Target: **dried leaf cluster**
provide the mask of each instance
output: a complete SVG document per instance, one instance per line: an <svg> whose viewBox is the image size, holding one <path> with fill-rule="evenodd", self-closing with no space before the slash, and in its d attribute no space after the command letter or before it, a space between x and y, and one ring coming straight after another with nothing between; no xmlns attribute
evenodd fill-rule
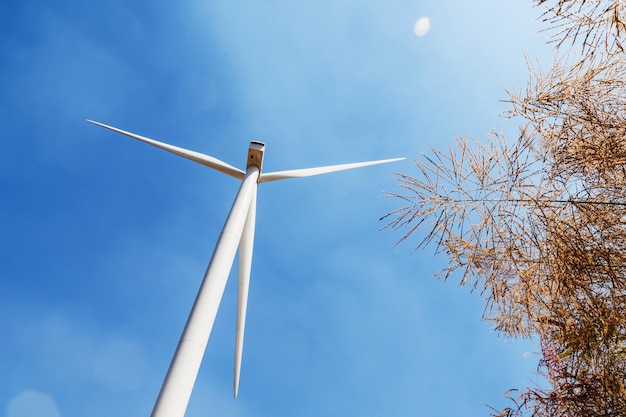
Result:
<svg viewBox="0 0 626 417"><path fill-rule="evenodd" d="M588 60L598 54L614 54L624 52L623 40L626 33L626 22L625 17L626 5L623 0L533 0L536 5L546 7L540 19L547 25L547 29L553 32L552 40L558 49L571 45L579 49L584 60Z"/></svg>
<svg viewBox="0 0 626 417"><path fill-rule="evenodd" d="M450 150L436 150L416 160L419 176L399 175L401 192L391 194L405 204L386 216L388 228L402 232L401 242L411 236L419 237L418 248L434 244L438 253L447 255L449 267L441 273L445 279L455 272L461 273L461 283L481 292L486 300L485 318L492 321L496 329L507 336L539 337L543 357L539 365L550 386L508 392L515 405L493 415L504 416L607 416L626 415L626 64L621 44L625 33L623 1L542 0L534 2L547 8L542 18L557 28L555 41L558 48L569 40L574 47L547 72L529 62L530 79L525 91L509 92L510 117L523 120L518 139L510 142L499 133L491 133L483 144L463 137Z"/></svg>

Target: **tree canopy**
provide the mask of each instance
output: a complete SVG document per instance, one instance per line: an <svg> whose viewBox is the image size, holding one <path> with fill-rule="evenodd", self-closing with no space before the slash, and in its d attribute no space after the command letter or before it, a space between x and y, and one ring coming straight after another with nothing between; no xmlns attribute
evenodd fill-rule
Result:
<svg viewBox="0 0 626 417"><path fill-rule="evenodd" d="M418 175L399 174L401 191L391 194L405 205L387 215L387 227L402 233L401 241L418 236L418 249L431 244L448 259L448 266L442 273L444 279L460 273L460 283L482 293L486 301L485 316L501 334L512 337L537 337L543 354L539 365L549 385L510 391L513 406L493 413L497 416L603 416L626 415L626 77L623 42L626 31L626 3L618 0L536 0L534 5L543 9L541 16L555 46L555 60L548 71L528 58L529 80L525 89L508 92L509 111L506 116L513 120L521 120L518 137L512 140L492 131L484 142L460 137L449 150L433 149L416 160Z"/></svg>

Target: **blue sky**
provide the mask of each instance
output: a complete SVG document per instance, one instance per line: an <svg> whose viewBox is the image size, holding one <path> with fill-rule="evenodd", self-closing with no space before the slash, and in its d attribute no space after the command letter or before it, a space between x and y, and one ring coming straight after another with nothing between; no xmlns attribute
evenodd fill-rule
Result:
<svg viewBox="0 0 626 417"><path fill-rule="evenodd" d="M109 0L105 2L10 0L0 3L0 191L0 331L0 417L117 417L149 415L222 225L238 186L238 180L85 122L89 118L216 157L236 166L243 166L250 139L266 142L265 170L270 171L406 156L407 161L318 177L264 184L259 187L257 229L239 399L231 398L236 298L236 267L231 276L186 416L487 416L487 404L502 405L501 392L532 383L538 358L536 345L499 338L481 318L481 296L430 277L445 265L430 249L413 252L417 239L392 248L400 234L380 230L379 218L400 204L380 196L397 188L394 171L417 174L412 161L431 146L446 147L456 135L483 138L493 128L515 135L516 124L498 117L506 109L504 88L524 86L527 75L523 52L550 56L530 1L362 0L299 2L281 0L181 1ZM424 36L415 36L412 25L422 16L429 16L432 29Z"/></svg>

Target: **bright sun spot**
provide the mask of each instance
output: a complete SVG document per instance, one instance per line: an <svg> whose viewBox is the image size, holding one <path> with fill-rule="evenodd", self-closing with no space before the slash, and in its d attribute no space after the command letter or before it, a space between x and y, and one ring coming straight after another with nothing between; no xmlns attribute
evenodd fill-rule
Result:
<svg viewBox="0 0 626 417"><path fill-rule="evenodd" d="M428 17L420 17L416 22L414 26L414 33L418 36L422 36L428 33L428 32L430 28L430 21Z"/></svg>

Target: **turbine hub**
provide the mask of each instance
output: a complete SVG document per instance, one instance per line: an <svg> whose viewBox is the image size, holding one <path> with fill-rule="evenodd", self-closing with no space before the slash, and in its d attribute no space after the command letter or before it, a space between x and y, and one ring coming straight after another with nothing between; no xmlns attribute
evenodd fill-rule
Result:
<svg viewBox="0 0 626 417"><path fill-rule="evenodd" d="M246 168L253 166L257 167L259 169L259 173L261 172L263 160L265 144L261 142L255 141L251 141L249 148L247 161Z"/></svg>

